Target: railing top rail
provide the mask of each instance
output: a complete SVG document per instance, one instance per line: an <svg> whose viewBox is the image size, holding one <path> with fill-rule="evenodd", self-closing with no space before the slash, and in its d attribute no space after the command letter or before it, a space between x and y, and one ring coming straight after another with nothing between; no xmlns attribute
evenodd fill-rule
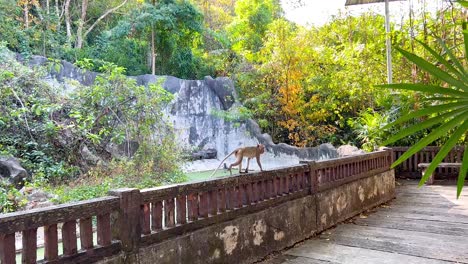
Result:
<svg viewBox="0 0 468 264"><path fill-rule="evenodd" d="M203 180L157 187L145 189L141 190L143 204L144 203L151 201L163 200L167 198L172 198L181 195L185 195L195 193L208 191L222 188L235 186L240 184L244 184L271 179L283 174L301 173L299 172L309 171L309 166L304 164L305 165L297 165L289 167L285 167L275 168L275 170L259 172L255 172L233 176L225 176L207 180Z"/></svg>
<svg viewBox="0 0 468 264"><path fill-rule="evenodd" d="M337 158L327 160L317 161L315 163L315 168L320 169L320 168L331 167L335 167L341 165L360 161L367 160L380 157L385 157L390 155L390 151L386 150L381 150L383 151L379 151L363 154L352 156Z"/></svg>
<svg viewBox="0 0 468 264"><path fill-rule="evenodd" d="M428 146L426 147L425 147L421 150L418 152L425 151L436 151L440 150L440 147L438 146ZM395 147L388 147L390 148L394 151L406 151L411 147L407 146L397 146ZM463 151L465 147L463 146L456 146L451 150L459 151Z"/></svg>
<svg viewBox="0 0 468 264"><path fill-rule="evenodd" d="M104 197L77 202L63 204L42 208L3 214L0 215L0 233L7 234L25 230L64 222L103 214L116 210L119 206L119 197L106 196Z"/></svg>

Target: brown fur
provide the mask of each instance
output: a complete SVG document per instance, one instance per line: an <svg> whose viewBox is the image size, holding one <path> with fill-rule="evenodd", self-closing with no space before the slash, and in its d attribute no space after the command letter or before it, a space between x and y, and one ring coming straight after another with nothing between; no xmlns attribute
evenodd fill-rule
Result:
<svg viewBox="0 0 468 264"><path fill-rule="evenodd" d="M236 159L236 161L229 166L228 169L232 176L232 172L231 167L239 165L239 173L242 173L242 161L244 157L247 157L247 166L245 172L246 173L248 173L248 169L250 160L251 159L255 157L259 166L261 171L263 171L260 161L260 155L264 153L265 151L265 147L263 144L259 144L256 146L252 146L239 148L235 150L225 157L217 168L212 174L211 176L213 176L221 166L225 160L233 154L235 155Z"/></svg>

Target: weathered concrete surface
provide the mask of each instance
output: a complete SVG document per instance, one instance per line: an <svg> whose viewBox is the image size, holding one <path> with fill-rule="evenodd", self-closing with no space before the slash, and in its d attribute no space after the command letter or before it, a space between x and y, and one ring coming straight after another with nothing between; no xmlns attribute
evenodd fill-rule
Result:
<svg viewBox="0 0 468 264"><path fill-rule="evenodd" d="M368 209L393 199L395 196L394 187L395 189L394 171L392 170L377 175L365 178L334 188L321 192L317 194L318 226L319 231L324 230L342 221L352 217Z"/></svg>
<svg viewBox="0 0 468 264"><path fill-rule="evenodd" d="M250 263L259 260L274 251L280 250L293 245L298 242L314 235L316 231L315 196L309 196L297 199L272 208L227 222L214 225L189 234L177 237L155 245L140 249L136 261L141 264L164 263L202 264L209 263ZM99 263L123 263L123 256L118 256Z"/></svg>
<svg viewBox="0 0 468 264"><path fill-rule="evenodd" d="M312 236L321 230L349 218L381 203L388 201L394 197L394 174L392 170L345 184L320 193L293 200L257 213L243 216L227 222L217 224L140 249L137 256L131 256L129 263L226 263L253 263L273 252L281 250ZM124 256L117 256L100 263L123 263Z"/></svg>
<svg viewBox="0 0 468 264"><path fill-rule="evenodd" d="M386 205L373 209L370 213L362 214L346 224L325 231L318 237L306 241L274 257L269 257L260 264L291 264L320 263L396 263L468 263L468 209L468 192L463 193L459 200L455 198L456 188L455 184L417 187L417 181L398 180L396 190L396 198Z"/></svg>

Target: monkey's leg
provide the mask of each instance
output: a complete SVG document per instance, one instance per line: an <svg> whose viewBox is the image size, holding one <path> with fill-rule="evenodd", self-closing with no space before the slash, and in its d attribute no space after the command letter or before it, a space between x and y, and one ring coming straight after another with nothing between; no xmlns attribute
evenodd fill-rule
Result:
<svg viewBox="0 0 468 264"><path fill-rule="evenodd" d="M249 163L251 159L252 158L247 158L247 164L246 168L245 173L248 173Z"/></svg>
<svg viewBox="0 0 468 264"><path fill-rule="evenodd" d="M256 158L258 166L260 167L260 171L263 171L260 161L260 158L258 157Z"/></svg>
<svg viewBox="0 0 468 264"><path fill-rule="evenodd" d="M231 172L231 168L235 166L239 165L239 171L241 170L242 158L243 157L238 157L238 158L235 163L230 164L229 169ZM232 171L231 174L232 176Z"/></svg>

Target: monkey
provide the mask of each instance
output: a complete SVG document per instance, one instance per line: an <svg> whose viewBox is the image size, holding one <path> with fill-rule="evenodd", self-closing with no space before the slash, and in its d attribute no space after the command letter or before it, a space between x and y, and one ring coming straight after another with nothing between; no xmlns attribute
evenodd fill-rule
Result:
<svg viewBox="0 0 468 264"><path fill-rule="evenodd" d="M212 174L211 177L214 175L221 166L225 160L233 154L235 155L236 159L236 161L227 168L232 176L232 172L231 167L239 165L239 173L242 173L242 161L244 157L247 157L247 166L244 173L248 173L248 171L250 159L252 159L255 157L259 166L261 171L263 171L260 161L260 155L264 153L265 151L265 146L262 144L257 144L257 146L253 146L237 148L223 159L220 164L217 168Z"/></svg>

